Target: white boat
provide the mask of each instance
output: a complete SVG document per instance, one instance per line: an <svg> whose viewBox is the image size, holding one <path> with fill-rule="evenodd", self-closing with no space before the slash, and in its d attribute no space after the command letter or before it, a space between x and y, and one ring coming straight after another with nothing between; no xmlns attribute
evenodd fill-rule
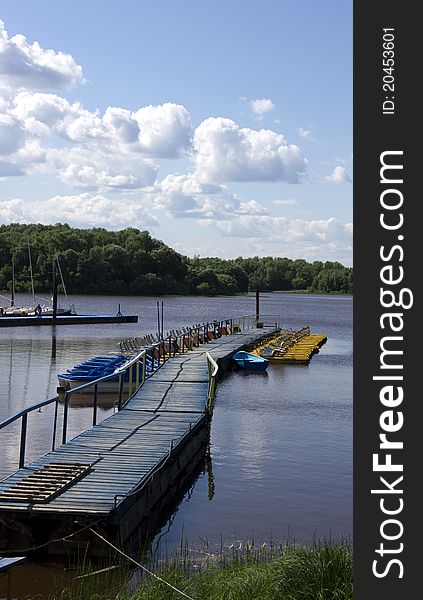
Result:
<svg viewBox="0 0 423 600"><path fill-rule="evenodd" d="M38 298L35 294L33 277L31 251L28 242L28 251L32 293L32 304L25 306L16 307L14 302L15 294L15 286L14 261L12 257L12 291L9 306L4 306L0 307L0 316L15 317L20 317L35 316L39 317L48 316L53 316L54 312L53 307L53 297L49 300ZM56 315L67 315L76 314L72 304L68 308L56 307ZM53 260L53 271L55 267L54 263L56 263L59 271L64 292L65 298L67 301L67 293L58 257ZM37 302L38 299L43 303ZM2 297L6 300L9 299Z"/></svg>

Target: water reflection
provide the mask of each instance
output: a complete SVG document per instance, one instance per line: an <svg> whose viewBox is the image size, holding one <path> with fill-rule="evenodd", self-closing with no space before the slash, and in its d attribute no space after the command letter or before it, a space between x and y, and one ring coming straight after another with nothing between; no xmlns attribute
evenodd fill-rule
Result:
<svg viewBox="0 0 423 600"><path fill-rule="evenodd" d="M350 533L352 528L352 298L337 296L266 294L260 299L263 312L282 315L282 326L296 328L309 325L312 332L327 334L328 341L308 365L271 365L263 374L234 371L219 380L211 429L210 452L214 462L206 461L199 470L195 482L158 534L159 546L173 550L185 535L190 545L197 545L202 538L219 545L221 538L227 543L242 539L282 540L292 534L297 540L308 540L312 534L337 536ZM55 336L48 327L0 330L0 421L32 403L55 395L57 384L56 374L93 355L117 350L117 343L122 339L144 335L155 329L157 322L156 299L146 298L120 298L124 314L135 313L141 317L138 324L119 324L84 327L56 326ZM164 298L164 329L174 329L213 318L221 319L255 312L255 298L246 296L226 298ZM31 416L29 427L32 436L27 457L40 455L49 449L54 412L48 408ZM16 469L18 452L19 426L0 434L3 448L0 477ZM117 298L87 297L72 299L79 313L116 312ZM92 425L92 408L74 403L69 410L69 437ZM99 409L99 420L114 412L112 403ZM62 409L59 405L59 429Z"/></svg>
<svg viewBox="0 0 423 600"><path fill-rule="evenodd" d="M101 577L95 579L95 592L101 596L103 590L109 593L111 585L116 585L116 589L127 587L129 569L126 561L122 561L112 548L104 544L105 557L91 558L84 569L83 549L80 557L49 558L41 553L30 555L25 563L11 569L6 577L0 576L0 600L21 600L38 597L43 598L57 590L57 597L60 597L63 589L77 589L77 584L83 573L89 573L104 569ZM148 521L149 534L146 538L145 526L135 530L125 544L120 546L121 550L142 562L146 556L150 559L161 555L161 540L169 531L176 516L182 500L189 502L193 495L200 477L206 475L209 481L210 499L214 496L214 489L210 443L210 430L207 425L205 441L173 488L171 494L165 496L160 503L160 511L156 510ZM134 572L128 589L135 588L140 575ZM104 572L114 570L118 572L109 572L105 579Z"/></svg>

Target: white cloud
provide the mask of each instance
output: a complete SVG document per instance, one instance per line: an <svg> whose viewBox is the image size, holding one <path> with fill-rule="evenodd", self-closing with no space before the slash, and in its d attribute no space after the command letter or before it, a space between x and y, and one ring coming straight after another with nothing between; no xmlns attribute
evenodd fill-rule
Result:
<svg viewBox="0 0 423 600"><path fill-rule="evenodd" d="M301 174L305 171L307 163L297 145L287 145L283 136L272 131L263 129L259 131L240 127L231 119L210 117L201 123L195 131L193 160L199 177L201 181L217 183L232 181L285 181L297 184Z"/></svg>
<svg viewBox="0 0 423 600"><path fill-rule="evenodd" d="M174 158L179 156L182 150L187 150L191 143L192 131L189 112L184 106L171 103L166 103L159 106L147 106L140 109L134 113L134 118L138 125L139 129L139 150L151 156L166 158Z"/></svg>
<svg viewBox="0 0 423 600"><path fill-rule="evenodd" d="M19 123L10 116L8 115L0 114L0 155L2 156L14 154L17 151L25 144L25 135L23 130Z"/></svg>
<svg viewBox="0 0 423 600"><path fill-rule="evenodd" d="M151 159L141 158L137 155L125 155L112 146L95 145L86 147L80 146L68 149L53 149L48 152L49 162L57 173L60 180L75 187L101 191L112 190L138 189L147 187L153 184L157 175L158 167Z"/></svg>
<svg viewBox="0 0 423 600"><path fill-rule="evenodd" d="M268 252L274 255L295 257L299 256L310 259L323 259L327 260L329 256L337 258L343 255L348 262L351 253L352 243L352 223L342 223L334 217L327 219L307 221L302 219L295 219L291 220L283 217L276 217L268 215L253 215L237 215L232 220L201 221L202 226L215 227L224 237L244 239L251 246L262 246L263 252L266 245ZM268 247L273 244L277 244L277 250L275 255L275 247Z"/></svg>
<svg viewBox="0 0 423 600"><path fill-rule="evenodd" d="M11 107L9 111L14 117L20 120L26 130L34 135L45 136L56 133L66 138L77 141L79 136L72 136L72 132L78 128L74 125L81 119L93 121L97 117L97 113L93 113L87 110L78 102L71 104L64 98L55 94L47 93L21 91L11 101ZM89 137L87 132L84 138Z"/></svg>
<svg viewBox="0 0 423 600"><path fill-rule="evenodd" d="M150 158L175 158L187 152L192 134L192 128L188 111L183 106L170 103L142 108L135 112L120 107L108 107L102 116L98 111L91 112L77 102L71 103L56 94L22 91L8 102L8 128L13 118L16 127L30 139L42 139L47 151L52 169L62 181L75 186L98 190L113 189L132 189L143 188L155 182L158 167ZM16 135L7 137L10 144L18 139Z"/></svg>
<svg viewBox="0 0 423 600"><path fill-rule="evenodd" d="M313 140L312 133L312 131L308 129L302 128L300 127L298 130L298 134L304 139L309 140Z"/></svg>
<svg viewBox="0 0 423 600"><path fill-rule="evenodd" d="M283 217L278 217L266 216L253 218L246 215L225 223L218 222L216 225L221 230L223 234L239 237L265 238L269 241L291 243L309 243L339 241L343 239L350 241L350 225L343 225L337 219L333 218L326 220L307 221L300 219L290 220Z"/></svg>
<svg viewBox="0 0 423 600"><path fill-rule="evenodd" d="M171 174L157 183L150 197L157 208L165 208L174 218L216 219L232 219L235 215L248 214L267 214L266 209L256 201L243 202L224 185L216 185L204 183L198 180L196 174L176 175Z"/></svg>
<svg viewBox="0 0 423 600"><path fill-rule="evenodd" d="M15 176L20 176L25 174L34 165L45 161L46 155L45 151L41 148L38 142L27 137L24 125L12 116L7 114L0 114L0 177Z"/></svg>
<svg viewBox="0 0 423 600"><path fill-rule="evenodd" d="M263 98L262 99L250 100L250 107L253 113L260 119L267 113L274 109L275 107L272 100Z"/></svg>
<svg viewBox="0 0 423 600"><path fill-rule="evenodd" d="M133 226L141 229L157 225L157 219L149 213L139 200L127 199L112 200L100 194L93 195L88 193L78 195L62 196L56 196L41 202L26 202L21 199L0 200L0 222L6 224L14 222L29 223L54 224L58 222L67 223L72 226L85 228L96 227L104 227L110 229L118 229L124 227Z"/></svg>
<svg viewBox="0 0 423 600"><path fill-rule="evenodd" d="M0 85L17 90L41 90L64 89L69 88L84 82L81 66L77 64L71 55L49 49L42 48L38 42L29 43L23 35L19 34L9 38L3 23L0 19Z"/></svg>
<svg viewBox="0 0 423 600"><path fill-rule="evenodd" d="M351 178L347 172L346 168L339 165L335 167L333 171L330 175L325 177L325 179L334 183L339 184L347 183L351 183Z"/></svg>
<svg viewBox="0 0 423 600"><path fill-rule="evenodd" d="M18 222L22 219L23 211L25 205L24 201L20 199L9 199L11 200L0 201L0 224L9 224L14 222ZM1 162L0 164L0 170L1 168ZM1 169L0 172L1 175Z"/></svg>
<svg viewBox="0 0 423 600"><path fill-rule="evenodd" d="M277 206L290 206L298 204L296 200L292 198L287 198L289 199L277 199L272 201L272 205L273 204Z"/></svg>
<svg viewBox="0 0 423 600"><path fill-rule="evenodd" d="M176 158L188 150L191 142L192 130L189 113L184 106L171 103L166 103L162 105L142 107L135 112L116 107L108 107L103 118L103 123L109 128L110 134L119 145L126 151L141 153L151 157L160 158Z"/></svg>
<svg viewBox="0 0 423 600"><path fill-rule="evenodd" d="M227 222L216 222L216 225L224 235L240 237L265 238L269 241L292 243L323 243L340 242L351 244L352 224L343 224L337 219L333 217L328 219L307 221L302 219L291 220L284 217L276 217L268 215L258 216L243 215Z"/></svg>

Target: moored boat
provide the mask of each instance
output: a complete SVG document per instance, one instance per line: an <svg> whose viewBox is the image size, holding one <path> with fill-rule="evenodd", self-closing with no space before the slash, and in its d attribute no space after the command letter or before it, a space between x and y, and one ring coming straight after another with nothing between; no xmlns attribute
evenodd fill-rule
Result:
<svg viewBox="0 0 423 600"><path fill-rule="evenodd" d="M113 355L99 356L90 358L76 365L64 373L57 375L59 384L59 388L65 391L73 389L101 378L110 375L115 375L115 376L99 384L99 391L103 393L114 393L119 391L119 375L132 360L134 355L117 354ZM130 381L130 369L125 371L123 379L123 389L128 390ZM146 373L149 374L153 369L153 363L151 357L146 356ZM135 383L137 379L141 377L140 372L134 366L132 369L132 383ZM88 393L92 394L93 390L92 386L89 386L81 390L81 393ZM139 369L143 368L141 361Z"/></svg>
<svg viewBox="0 0 423 600"><path fill-rule="evenodd" d="M239 351L233 355L233 359L239 367L250 370L255 371L263 371L267 369L269 362L267 359L261 357L254 354L249 353L245 351Z"/></svg>

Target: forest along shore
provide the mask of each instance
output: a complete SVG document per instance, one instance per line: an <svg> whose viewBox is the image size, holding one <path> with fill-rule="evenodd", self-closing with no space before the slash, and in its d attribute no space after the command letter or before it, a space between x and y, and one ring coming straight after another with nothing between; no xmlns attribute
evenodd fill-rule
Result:
<svg viewBox="0 0 423 600"><path fill-rule="evenodd" d="M259 257L225 260L218 258L189 258L180 254L161 241L154 238L146 231L129 228L119 231L109 231L100 228L90 229L75 229L66 224L48 226L37 224L0 225L0 293L6 295L11 292L14 271L15 292L31 292L28 258L28 245L31 249L34 287L37 293L52 291L52 258L59 258L65 284L69 293L108 294L135 295L140 294L233 295L258 288L262 291L298 291L351 294L353 290L353 269L338 262L320 261L308 262L302 259L292 260L287 258Z"/></svg>

